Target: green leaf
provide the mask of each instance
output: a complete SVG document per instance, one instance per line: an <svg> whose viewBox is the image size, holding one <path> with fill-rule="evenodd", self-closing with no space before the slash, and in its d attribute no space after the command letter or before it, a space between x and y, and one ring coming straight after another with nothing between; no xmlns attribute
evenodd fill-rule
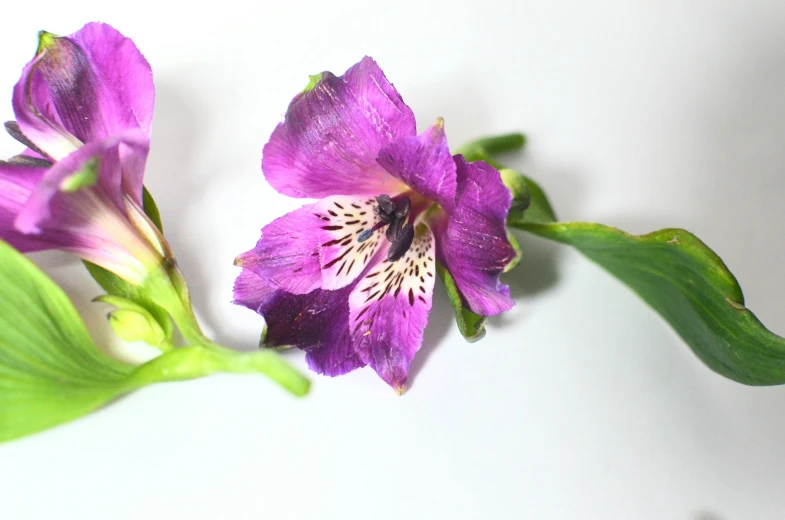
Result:
<svg viewBox="0 0 785 520"><path fill-rule="evenodd" d="M0 242L0 352L0 441L14 438L73 419L101 405L122 391L126 380L135 369L110 358L96 349L79 316L64 293L27 259L4 242Z"/></svg>
<svg viewBox="0 0 785 520"><path fill-rule="evenodd" d="M0 441L10 440L78 418L122 394L155 382L184 380L219 372L267 374L296 395L305 395L310 383L272 352L240 353L215 345L180 348L163 355L139 367L127 365L111 358L96 347L78 314L64 292L28 259L5 243L0 241L0 367Z"/></svg>
<svg viewBox="0 0 785 520"><path fill-rule="evenodd" d="M166 338L171 339L174 327L168 312L152 300L143 289L130 283L111 272L97 265L85 261L84 263L89 273L109 295L118 297L128 300L141 306L148 311L164 331ZM143 205L145 213L161 232L163 230L159 210L152 196L144 186L143 191Z"/></svg>
<svg viewBox="0 0 785 520"><path fill-rule="evenodd" d="M745 307L742 291L735 278L717 255L694 235L682 229L665 229L641 236L635 236L605 225L586 223L523 223L515 226L540 236L571 245L633 289L672 326L690 347L711 369L737 382L752 385L785 384L785 340L765 328L750 310Z"/></svg>
<svg viewBox="0 0 785 520"><path fill-rule="evenodd" d="M478 315L464 307L463 299L451 274L441 263L436 262L436 270L444 284L449 298L454 311L459 330L466 340L470 342L477 342L485 336L485 324L486 318Z"/></svg>
<svg viewBox="0 0 785 520"><path fill-rule="evenodd" d="M163 234L163 227L160 212L154 199L146 187L143 186L143 209L145 213L161 232Z"/></svg>

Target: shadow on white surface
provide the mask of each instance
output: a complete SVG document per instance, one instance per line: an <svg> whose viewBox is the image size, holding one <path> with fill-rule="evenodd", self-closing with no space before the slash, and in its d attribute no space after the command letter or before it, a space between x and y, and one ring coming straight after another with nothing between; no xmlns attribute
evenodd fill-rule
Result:
<svg viewBox="0 0 785 520"><path fill-rule="evenodd" d="M414 387L418 376L435 350L445 343L445 339L452 327L457 327L449 299L443 284L439 281L434 287L433 305L424 334L422 346L410 364L409 376L407 385L409 389Z"/></svg>
<svg viewBox="0 0 785 520"><path fill-rule="evenodd" d="M232 163L229 158L215 158L215 163L198 162L200 147L210 139L211 127L198 111L199 101L190 97L186 88L167 77L156 79L156 105L153 148L147 171L148 187L155 198L161 212L165 234L188 283L194 307L204 328L214 333L214 339L220 343L238 350L255 350L257 346L235 337L219 324L220 320L213 312L209 286L212 278L203 249L210 247L211 237L201 231L189 216L195 212L203 211L201 203L213 184L222 180L224 163ZM219 213L215 218L220 221Z"/></svg>
<svg viewBox="0 0 785 520"><path fill-rule="evenodd" d="M696 514L693 520L728 520L726 516L721 516L715 512L706 510L708 511L702 511Z"/></svg>

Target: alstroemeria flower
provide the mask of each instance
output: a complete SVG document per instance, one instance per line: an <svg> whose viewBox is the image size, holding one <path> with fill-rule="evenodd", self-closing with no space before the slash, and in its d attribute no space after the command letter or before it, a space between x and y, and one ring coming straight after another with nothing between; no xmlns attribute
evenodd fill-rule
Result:
<svg viewBox="0 0 785 520"><path fill-rule="evenodd" d="M277 127L264 150L262 169L269 183L284 195L322 199L292 212L264 227L256 247L236 259L243 270L235 284L235 301L264 315L267 326L266 343L273 346L291 345L306 350L309 365L314 371L334 376L368 365L401 394L405 389L411 360L419 349L431 307L437 260L450 271L468 308L484 317L503 312L513 305L508 288L499 282L499 276L515 254L506 234L505 221L512 199L497 170L482 162L467 163L461 155L451 156L441 120L417 135L414 115L376 63L367 57L339 77L327 72L290 103L284 122Z"/></svg>
<svg viewBox="0 0 785 520"><path fill-rule="evenodd" d="M10 135L28 147L20 155L0 164L0 237L24 252L57 248L68 251L109 270L131 282L139 283L150 269L162 262L165 244L142 210L143 176L148 152L154 101L154 91L151 68L133 42L108 25L93 22L69 37L58 37L45 32L40 33L39 48L34 58L25 68L13 92L13 107L16 120L5 124Z"/></svg>

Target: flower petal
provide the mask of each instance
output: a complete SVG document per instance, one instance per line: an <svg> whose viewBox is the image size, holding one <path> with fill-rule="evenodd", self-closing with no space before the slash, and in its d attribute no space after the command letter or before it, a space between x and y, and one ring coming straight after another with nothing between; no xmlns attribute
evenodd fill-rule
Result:
<svg viewBox="0 0 785 520"><path fill-rule="evenodd" d="M52 199L65 188L68 181L78 174L94 160L99 160L100 165L96 182L100 183L106 195L113 200L118 209L124 211L123 193L122 185L124 181L123 176L125 172L143 168L149 149L149 141L146 135L138 131L131 130L119 135L99 141L93 141L83 146L73 153L57 162L45 173L16 219L15 226L21 233L32 234L41 233L41 224L51 218L52 214L50 206Z"/></svg>
<svg viewBox="0 0 785 520"><path fill-rule="evenodd" d="M152 68L131 39L126 37L108 24L100 23L89 23L85 27L68 38L76 43L83 51L95 76L98 99L98 108L106 133L99 133L99 127L93 128L93 137L108 137L128 129L139 129L150 137L155 98Z"/></svg>
<svg viewBox="0 0 785 520"><path fill-rule="evenodd" d="M366 241L359 243L357 238L366 230L371 229L378 220L373 211L375 200L368 198L333 196L303 207L277 219L262 229L262 236L253 249L239 256L236 263L242 267L253 271L284 290L296 294L307 294L319 288L333 290L345 287L357 278L371 261L382 242L383 231L377 231Z"/></svg>
<svg viewBox="0 0 785 520"><path fill-rule="evenodd" d="M15 86L13 91L12 104L18 126L24 136L48 156L58 160L67 156L78 148L81 143L63 128L53 109L48 92L42 79L36 68L43 56L38 56L23 69L22 77Z"/></svg>
<svg viewBox="0 0 785 520"><path fill-rule="evenodd" d="M413 112L404 102L392 83L388 81L384 73L375 60L366 55L362 60L347 70L343 77L350 89L361 104L361 109L366 112L369 119L395 138L407 135L414 135L416 131L416 122Z"/></svg>
<svg viewBox="0 0 785 520"><path fill-rule="evenodd" d="M296 295L286 292L249 270L244 269L236 280L234 288L235 303L249 308L265 317L267 330L265 343L270 346L296 346L306 351L309 367L316 372L331 376L340 375L366 365L353 350L348 327L348 296L352 286L338 291L315 290L306 295Z"/></svg>
<svg viewBox="0 0 785 520"><path fill-rule="evenodd" d="M448 147L442 118L438 120L421 135L402 137L381 150L377 160L380 165L415 191L436 202L449 211L454 208L457 183L456 176L456 166Z"/></svg>
<svg viewBox="0 0 785 520"><path fill-rule="evenodd" d="M34 236L30 236L20 233L14 226L14 221L45 173L47 169L30 167L23 165L0 162L0 239L9 243L15 248L25 253L48 249L50 245L39 240Z"/></svg>
<svg viewBox="0 0 785 520"><path fill-rule="evenodd" d="M482 316L489 316L509 310L514 304L509 295L509 287L500 283L499 277L507 265L516 255L507 237L505 220L511 204L511 193L502 183L499 172L484 162L467 163L459 154L455 158L458 182L456 208L446 216L436 221L436 231L439 237L437 244L437 257L451 273L470 310Z"/></svg>
<svg viewBox="0 0 785 520"><path fill-rule="evenodd" d="M400 393L405 391L410 363L420 346L432 303L435 267L434 256L434 236L426 225L418 224L413 244L404 257L394 262L382 262L369 269L369 273L363 276L349 297L350 316L349 325L354 343L354 347L365 363L373 367L381 378Z"/></svg>
<svg viewBox="0 0 785 520"><path fill-rule="evenodd" d="M334 195L358 194L375 196L384 193L399 192L403 190L401 183L377 164L376 159L381 148L399 138L416 134L414 115L374 61L367 57L339 77L324 71L319 82L311 89L295 97L289 107L284 120L274 131L263 152L262 169L269 183L280 192L289 196L318 198Z"/></svg>
<svg viewBox="0 0 785 520"><path fill-rule="evenodd" d="M50 100L53 108L64 128L82 142L105 138L130 129L140 130L149 136L151 126L154 102L154 90L150 66L131 40L125 37L109 25L98 23L91 23L69 37L58 37L45 32L41 33L35 77L30 99L36 103ZM38 105L37 110L45 115L47 109ZM48 90L49 98L44 97L43 87Z"/></svg>
<svg viewBox="0 0 785 520"><path fill-rule="evenodd" d="M133 283L139 283L151 269L160 266L162 259L155 245L149 242L131 222L125 205L118 207L116 200L108 196L103 186L85 187L74 192L57 191L48 199L36 225L36 234L25 234L17 225L20 216L28 207L51 170L16 164L0 163L0 237L21 251L30 252L51 249L64 250L105 268ZM122 165L111 157L116 148L107 151L104 157L96 159L99 176L119 178L121 174L107 171L112 168L119 169Z"/></svg>

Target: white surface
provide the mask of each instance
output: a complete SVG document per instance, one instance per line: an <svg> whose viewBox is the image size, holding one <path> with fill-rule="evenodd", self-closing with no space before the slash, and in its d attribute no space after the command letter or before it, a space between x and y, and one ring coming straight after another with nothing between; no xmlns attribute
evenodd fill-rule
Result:
<svg viewBox="0 0 785 520"><path fill-rule="evenodd" d="M153 65L157 85L154 148L146 182L159 201L168 235L194 292L198 310L219 341L252 349L262 322L252 312L230 305L234 255L252 246L262 225L297 204L268 188L259 170L261 146L308 75L325 69L340 73L366 53L376 58L425 126L442 115L453 146L480 135L522 130L531 138L524 158L512 162L542 182L562 218L605 222L639 233L667 226L684 226L713 246L739 278L750 306L775 332L785 333L785 209L785 4L779 0L740 1L446 2L347 2L341 1L176 3L171 2L42 1L4 3L0 84L8 95L0 114L10 120L10 92L21 68L33 54L37 29L68 35L89 20L106 20L134 39ZM485 341L466 345L454 327L444 295L439 293L410 391L400 399L368 369L334 380L315 377L312 395L299 402L260 377L224 376L147 388L71 424L0 447L0 516L5 519L265 518L626 519L747 520L785 518L785 388L747 388L718 377L702 365L672 331L630 291L571 250L528 238L523 264L508 280L520 305L505 317L492 320ZM100 340L110 338L100 308L87 303L97 292L78 265L58 254L38 258L67 288ZM5 156L17 149L7 138L0 147Z"/></svg>

